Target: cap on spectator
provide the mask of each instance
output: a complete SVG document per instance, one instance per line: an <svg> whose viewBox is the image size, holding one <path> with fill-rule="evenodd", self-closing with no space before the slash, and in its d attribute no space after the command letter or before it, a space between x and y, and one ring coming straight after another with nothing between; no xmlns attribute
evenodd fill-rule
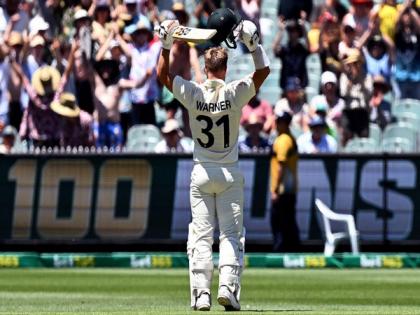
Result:
<svg viewBox="0 0 420 315"><path fill-rule="evenodd" d="M351 15L347 15L343 20L343 25L345 29L348 28L355 30L356 28L356 23L354 17Z"/></svg>
<svg viewBox="0 0 420 315"><path fill-rule="evenodd" d="M291 122L292 118L292 113L288 110L280 108L277 105L274 110L274 113L277 120L281 120L286 121L289 123Z"/></svg>
<svg viewBox="0 0 420 315"><path fill-rule="evenodd" d="M380 89L384 92L382 93L387 93L390 89L390 87L388 83L385 78L381 75L375 75L373 78L373 87L376 88Z"/></svg>
<svg viewBox="0 0 420 315"><path fill-rule="evenodd" d="M328 106L327 104L323 102L320 102L315 104L315 112L321 112L326 113L328 110Z"/></svg>
<svg viewBox="0 0 420 315"><path fill-rule="evenodd" d="M290 77L288 78L287 78L285 90L286 92L293 91L297 91L301 89L300 79L297 77Z"/></svg>
<svg viewBox="0 0 420 315"><path fill-rule="evenodd" d="M109 45L109 48L110 50L114 48L119 47L121 46L119 42L120 41L118 41L114 39L112 40L111 41Z"/></svg>
<svg viewBox="0 0 420 315"><path fill-rule="evenodd" d="M2 136L4 137L5 136L12 136L16 137L17 135L17 131L13 126L9 125L5 126L5 127L2 132Z"/></svg>
<svg viewBox="0 0 420 315"><path fill-rule="evenodd" d="M162 12L161 10L159 17L159 21L162 22L166 20L174 20L176 19L176 15L171 11L167 10L163 10Z"/></svg>
<svg viewBox="0 0 420 315"><path fill-rule="evenodd" d="M14 31L12 31L9 37L8 42L7 42L9 46L14 47L12 46L23 45L23 39L22 35L18 32Z"/></svg>
<svg viewBox="0 0 420 315"><path fill-rule="evenodd" d="M78 9L74 15L74 22L84 19L89 19L90 21L91 17L87 14L89 13L87 11L83 9L79 9L79 11Z"/></svg>
<svg viewBox="0 0 420 315"><path fill-rule="evenodd" d="M96 6L97 10L99 8L108 8L110 7L108 1L106 0L98 0Z"/></svg>
<svg viewBox="0 0 420 315"><path fill-rule="evenodd" d="M350 48L352 49L348 49L347 57L345 59L344 57L343 63L347 65L348 64L350 64L362 61L362 57L360 52L359 50L355 48Z"/></svg>
<svg viewBox="0 0 420 315"><path fill-rule="evenodd" d="M138 2L138 0L124 0L124 4L137 4Z"/></svg>
<svg viewBox="0 0 420 315"><path fill-rule="evenodd" d="M43 37L41 35L37 35L33 37L30 42L30 47L33 48L39 46L43 46L45 45L45 41Z"/></svg>
<svg viewBox="0 0 420 315"><path fill-rule="evenodd" d="M322 73L321 78L321 85L324 85L328 83L332 83L336 85L337 83L337 78L335 74L333 72L329 71L326 71Z"/></svg>
<svg viewBox="0 0 420 315"><path fill-rule="evenodd" d="M40 68L35 71L32 77L31 83L37 94L41 96L54 93L58 89L60 80L61 78L60 74L56 68L49 66L45 66Z"/></svg>
<svg viewBox="0 0 420 315"><path fill-rule="evenodd" d="M178 121L175 119L169 119L167 121L166 119L164 126L161 128L161 132L164 134L168 134L174 131L176 131L180 132L180 127Z"/></svg>
<svg viewBox="0 0 420 315"><path fill-rule="evenodd" d="M252 113L251 114L247 120L244 125L244 128L247 130L251 127L255 126L261 129L263 128L264 122L261 116L256 115L258 114Z"/></svg>
<svg viewBox="0 0 420 315"><path fill-rule="evenodd" d="M383 49L385 50L387 46L382 36L380 35L373 35L375 36L371 37L367 44L367 48L370 50L375 46L379 46Z"/></svg>
<svg viewBox="0 0 420 315"><path fill-rule="evenodd" d="M29 30L31 35L34 35L41 31L47 31L49 28L49 23L46 22L41 16L37 15L30 21L29 26Z"/></svg>
<svg viewBox="0 0 420 315"><path fill-rule="evenodd" d="M56 100L52 102L50 107L53 111L61 116L72 118L78 117L80 114L80 108L77 106L76 101L76 97L71 93L64 93L60 96L59 100Z"/></svg>
<svg viewBox="0 0 420 315"><path fill-rule="evenodd" d="M325 119L322 117L318 115L316 115L312 117L310 121L309 126L310 127L325 126L327 125Z"/></svg>

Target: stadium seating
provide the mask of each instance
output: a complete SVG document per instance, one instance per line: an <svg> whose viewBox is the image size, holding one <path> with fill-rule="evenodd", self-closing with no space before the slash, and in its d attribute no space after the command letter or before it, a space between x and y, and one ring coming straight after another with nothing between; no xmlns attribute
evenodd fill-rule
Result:
<svg viewBox="0 0 420 315"><path fill-rule="evenodd" d="M414 112L397 111L395 114L396 117L399 123L400 122L405 123L409 125L415 129L416 131L420 131L420 111L419 114L418 114Z"/></svg>
<svg viewBox="0 0 420 315"><path fill-rule="evenodd" d="M381 148L383 152L392 153L415 152L415 149L413 145L409 140L402 138L389 138L391 139L386 139L382 142L382 146Z"/></svg>
<svg viewBox="0 0 420 315"><path fill-rule="evenodd" d="M135 125L128 130L127 137L127 151L136 152L153 152L156 145L161 139L160 130L156 126L152 125Z"/></svg>
<svg viewBox="0 0 420 315"><path fill-rule="evenodd" d="M401 146L408 149L411 148L410 152L416 151L417 147L417 134L416 129L414 129L412 125L401 122L390 124L385 128L383 135L383 148L385 144L388 148L389 143L393 142L394 143L401 143Z"/></svg>
<svg viewBox="0 0 420 315"><path fill-rule="evenodd" d="M334 254L337 245L340 240L348 238L350 239L351 247L353 255L359 253L358 231L356 230L355 221L353 216L349 214L340 214L336 213L324 204L318 197L315 201L316 206L321 213L323 219L325 238L324 256L330 256ZM347 231L343 232L339 232L333 233L331 227L330 221L335 221L342 222L346 223L347 227Z"/></svg>
<svg viewBox="0 0 420 315"><path fill-rule="evenodd" d="M378 145L381 143L382 139L382 132L380 128L377 124L371 123L369 125L369 138L373 139Z"/></svg>
<svg viewBox="0 0 420 315"><path fill-rule="evenodd" d="M349 140L345 147L344 148L344 152L351 153L373 153L378 152L379 148L379 143L376 142L375 139L371 138L354 138L350 140Z"/></svg>

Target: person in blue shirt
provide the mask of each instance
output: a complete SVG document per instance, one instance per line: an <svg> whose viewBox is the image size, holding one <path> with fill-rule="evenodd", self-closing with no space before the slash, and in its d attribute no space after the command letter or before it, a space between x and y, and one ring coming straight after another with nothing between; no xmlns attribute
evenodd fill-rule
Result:
<svg viewBox="0 0 420 315"><path fill-rule="evenodd" d="M246 131L247 131L247 135L239 139L239 150L242 152L256 152L262 150L269 149L269 144L267 139L261 136L261 133L263 129L264 123L260 117L252 113L247 121L244 126Z"/></svg>

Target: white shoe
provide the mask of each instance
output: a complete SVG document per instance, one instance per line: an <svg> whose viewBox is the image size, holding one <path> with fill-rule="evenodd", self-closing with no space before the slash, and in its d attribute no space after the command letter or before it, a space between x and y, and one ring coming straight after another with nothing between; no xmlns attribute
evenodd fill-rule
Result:
<svg viewBox="0 0 420 315"><path fill-rule="evenodd" d="M223 285L219 288L217 300L220 305L224 306L226 312L227 311L239 311L241 307L240 306L239 301L237 300L235 295L230 291L228 287Z"/></svg>
<svg viewBox="0 0 420 315"><path fill-rule="evenodd" d="M195 308L195 310L202 311L209 311L211 306L211 298L209 293L205 292L202 292L198 297L196 301Z"/></svg>

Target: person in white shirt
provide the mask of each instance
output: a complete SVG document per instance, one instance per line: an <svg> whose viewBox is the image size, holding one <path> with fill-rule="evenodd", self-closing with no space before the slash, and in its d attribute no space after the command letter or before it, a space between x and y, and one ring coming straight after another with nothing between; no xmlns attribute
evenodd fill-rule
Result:
<svg viewBox="0 0 420 315"><path fill-rule="evenodd" d="M309 154L316 153L333 153L337 152L337 143L335 139L331 136L327 134L327 125L325 119L320 116L314 116L309 124L310 128L310 132L308 132L300 136L297 140L297 144L299 153L305 153Z"/></svg>
<svg viewBox="0 0 420 315"><path fill-rule="evenodd" d="M155 148L155 153L188 153L192 152L192 148L187 139L184 138L178 122L176 119L168 119L165 123L161 130L162 135L164 139L157 144Z"/></svg>
<svg viewBox="0 0 420 315"><path fill-rule="evenodd" d="M179 76L174 76L169 73L169 55L173 40L172 35L179 21L168 20L161 23L159 34L163 47L158 64L158 77L161 83L166 86L188 111L194 146L193 157L194 165L191 177L190 194L192 221L189 226L189 231L187 248L190 265L191 306L194 310L209 311L211 306L211 297L210 292L213 270L212 249L213 237L217 219L220 232L219 257L219 287L217 301L228 310L240 310L240 283L243 266L244 241L243 220L243 190L244 178L238 167L238 145L239 125L242 109L256 93L270 72L268 58L263 48L259 43L259 36L255 24L249 21L243 21L239 34L239 40L247 46L253 58L256 71L240 80L225 83L228 56L225 48L215 47L206 50L204 57L207 80L201 84L186 80ZM234 12L229 9L218 9L209 17L209 26L213 22L219 26L218 35L222 34L220 43L232 34L239 22Z"/></svg>

